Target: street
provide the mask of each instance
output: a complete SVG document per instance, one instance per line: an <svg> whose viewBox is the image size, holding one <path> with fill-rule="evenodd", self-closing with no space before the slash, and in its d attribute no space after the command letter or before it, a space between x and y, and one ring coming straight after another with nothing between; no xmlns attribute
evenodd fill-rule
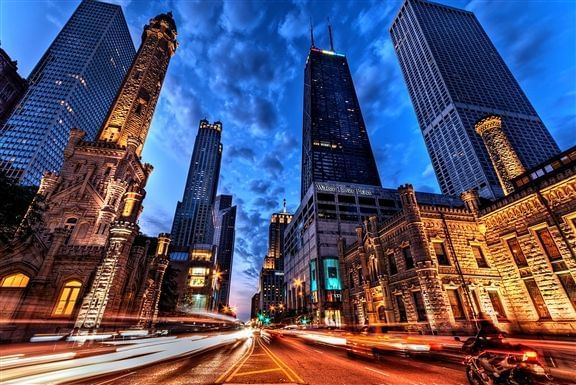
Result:
<svg viewBox="0 0 576 385"><path fill-rule="evenodd" d="M173 385L186 384L238 384L259 383L266 384L287 383L301 384L368 385L373 384L446 385L467 384L462 366L447 363L415 360L396 356L386 357L379 362L348 358L344 350L320 344L309 344L298 338L287 337L274 339L269 343L257 336L248 339L195 356L174 360L89 381L75 382L74 384L116 385L127 384L148 384L152 383Z"/></svg>

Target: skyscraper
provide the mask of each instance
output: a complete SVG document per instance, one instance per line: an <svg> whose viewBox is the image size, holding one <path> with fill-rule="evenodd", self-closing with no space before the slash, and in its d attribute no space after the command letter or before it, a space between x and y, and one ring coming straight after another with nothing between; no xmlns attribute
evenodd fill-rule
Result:
<svg viewBox="0 0 576 385"><path fill-rule="evenodd" d="M426 145L437 177L443 193L453 195L476 188L482 197L495 198L503 194L488 154L480 136L475 133L474 124L489 114L501 116L503 129L525 168L533 167L560 152L557 145L473 13L468 11L421 0L405 0L390 29L391 36Z"/></svg>
<svg viewBox="0 0 576 385"><path fill-rule="evenodd" d="M23 185L38 185L44 171L58 171L63 164L63 150L67 143L71 128L78 127L85 131L87 140L94 140L128 71L135 56L135 49L121 7L92 0L83 0L36 66L28 78L29 88L0 132L0 169Z"/></svg>
<svg viewBox="0 0 576 385"><path fill-rule="evenodd" d="M286 202L284 199L284 204L283 211L278 213L273 213L270 220L269 231L269 238L268 256L274 260L275 269L283 271L284 267L284 233L293 216L286 211Z"/></svg>
<svg viewBox="0 0 576 385"><path fill-rule="evenodd" d="M212 220L212 210L216 195L218 183L222 153L221 135L222 129L221 122L210 123L204 119L200 123L194 146L182 201L178 202L171 231L173 247L170 256L172 262L170 267L178 271L178 308L207 309L215 306L211 301L214 290L215 250L213 243L214 226Z"/></svg>
<svg viewBox="0 0 576 385"><path fill-rule="evenodd" d="M229 305L230 288L232 273L235 237L236 206L232 206L232 195L220 195L216 197L213 210L214 218L214 244L216 247L216 262L218 274L218 279L220 280L219 287L214 296L216 305L220 305L225 306Z"/></svg>
<svg viewBox="0 0 576 385"><path fill-rule="evenodd" d="M377 169L346 57L342 54L316 48L312 42L305 69L302 163L301 198L305 195L312 182L329 182L329 181L380 186L381 184Z"/></svg>

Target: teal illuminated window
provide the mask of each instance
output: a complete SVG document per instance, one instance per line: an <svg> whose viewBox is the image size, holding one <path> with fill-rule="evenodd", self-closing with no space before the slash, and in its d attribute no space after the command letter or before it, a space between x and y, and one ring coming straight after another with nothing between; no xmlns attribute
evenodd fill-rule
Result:
<svg viewBox="0 0 576 385"><path fill-rule="evenodd" d="M341 283L339 272L339 263L337 259L323 259L324 270L324 274L325 288L327 290L342 290Z"/></svg>

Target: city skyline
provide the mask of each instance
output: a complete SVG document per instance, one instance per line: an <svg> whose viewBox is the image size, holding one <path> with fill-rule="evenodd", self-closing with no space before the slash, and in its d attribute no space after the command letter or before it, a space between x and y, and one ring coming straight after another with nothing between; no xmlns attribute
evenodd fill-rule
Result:
<svg viewBox="0 0 576 385"><path fill-rule="evenodd" d="M244 297L239 313L241 317L249 311L249 299L255 288L257 272L266 251L265 236L269 213L279 210L283 196L287 198L290 211L294 211L299 202L300 151L303 69L309 45L308 16L310 9L281 3L274 10L257 8L256 16L244 14L228 2L218 13L219 3L202 4L210 9L197 10L199 18L207 16L206 25L185 24L181 7L194 7L191 3L175 4L175 18L184 26L180 28L183 53L175 58L166 82L166 94L161 99L144 157L157 167L151 177L142 222L143 231L150 234L160 231L169 231L173 210L181 193L199 118L221 120L226 127L222 137L225 148L220 193L232 193L239 204L239 221L235 280L232 286L237 298ZM379 4L369 13L370 5L367 1L352 11L344 12L351 4L337 3L331 8L323 4L312 12L314 20L324 20L322 13L332 16L336 50L346 52L384 187L395 188L403 182L413 182L417 191L439 191L390 41L387 29L375 28L378 22L388 27L401 2ZM488 2L443 1L442 3L473 10L491 38L562 149L574 143L569 133L574 129L574 84L567 81L574 72L574 52L557 48L575 41L575 30L562 10L563 4L543 5L529 3L512 25L498 26L498 20L514 13L520 5L508 4L496 7ZM15 37L6 32L18 17L10 3L2 5L2 34L3 47L19 64L21 75L26 75L40 56L30 57L45 50L39 43L31 44L32 53L25 55L15 47L28 37ZM132 2L124 9L134 41L138 41L137 34L148 15L158 13L156 8L137 10L148 5ZM28 9L40 22L37 31L58 30L55 26L51 29L49 19L55 9L45 4L47 12ZM211 62L195 51L208 52L207 42L215 36L218 54L224 55L221 63ZM324 21L316 24L316 45L328 48ZM205 75L199 86L187 77L185 61L190 61L199 67L190 77ZM279 34L267 42L255 39L259 32L268 29ZM533 26L550 20L557 16L553 25L548 23L544 29L530 28L531 34L523 35L526 25ZM230 99L223 109L209 108L219 97ZM234 69L234 55L253 59ZM203 89L221 90L221 94L204 99ZM270 146L269 152L262 151L271 136L276 146ZM69 15L78 4L64 5ZM282 157L272 153L279 148L284 149ZM153 223L156 217L162 217L165 223ZM346 13L348 20L334 16ZM258 41L256 46L249 46L248 41ZM261 168L270 178L262 178ZM273 51L290 53L271 55ZM344 27L352 20L353 28ZM358 39L366 44L353 44ZM548 17L540 17L545 9ZM496 22L490 19L497 12ZM248 243L257 237L263 240ZM188 43L199 43L199 48ZM558 74L553 80L550 73Z"/></svg>

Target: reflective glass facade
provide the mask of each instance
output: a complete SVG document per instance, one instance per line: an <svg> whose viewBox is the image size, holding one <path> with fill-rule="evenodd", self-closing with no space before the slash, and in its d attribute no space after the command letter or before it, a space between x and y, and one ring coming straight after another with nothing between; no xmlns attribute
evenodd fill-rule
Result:
<svg viewBox="0 0 576 385"><path fill-rule="evenodd" d="M434 169L443 193L454 195L473 188L478 189L481 196L492 199L503 194L489 157L481 138L474 130L475 123L486 115L494 114L502 117L504 131L525 167L530 168L560 152L557 145L473 13L466 11L422 0L405 0L390 29L392 40Z"/></svg>
<svg viewBox="0 0 576 385"><path fill-rule="evenodd" d="M221 272L220 283L220 287L218 291L215 295L216 304L229 305L229 300L233 261L235 238L236 206L232 206L232 195L218 195L214 204L214 245L217 247L216 262L219 272Z"/></svg>
<svg viewBox="0 0 576 385"><path fill-rule="evenodd" d="M212 206L215 200L218 183L222 153L221 135L222 125L219 121L211 124L206 120L201 120L195 142L182 201L178 202L173 223L171 235L171 244L174 250L178 248L196 247L200 245L212 245L213 237Z"/></svg>
<svg viewBox="0 0 576 385"><path fill-rule="evenodd" d="M381 185L379 176L347 61L345 56L334 52L311 48L305 70L302 164L301 195L303 196L313 182L325 182L329 181L362 184L377 186Z"/></svg>
<svg viewBox="0 0 576 385"><path fill-rule="evenodd" d="M38 185L44 171L59 171L63 162L63 150L69 138L70 129L74 127L86 131L88 141L94 139L135 56L135 49L121 7L91 0L85 0L78 7L29 76L29 88L0 132L0 168L23 185Z"/></svg>

